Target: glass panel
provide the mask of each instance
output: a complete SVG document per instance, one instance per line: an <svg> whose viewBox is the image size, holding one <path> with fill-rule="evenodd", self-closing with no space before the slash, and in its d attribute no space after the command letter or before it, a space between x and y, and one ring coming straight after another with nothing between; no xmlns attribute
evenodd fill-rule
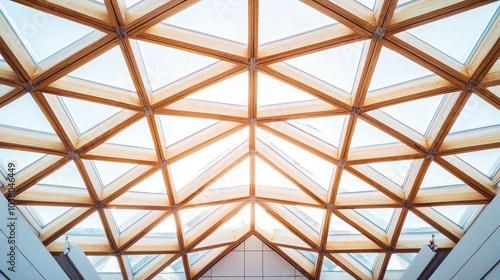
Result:
<svg viewBox="0 0 500 280"><path fill-rule="evenodd" d="M442 103L444 96L440 95L399 104L382 108L381 110L395 119L416 131L422 135L426 135L429 127L433 121L436 114Z"/></svg>
<svg viewBox="0 0 500 280"><path fill-rule="evenodd" d="M339 183L338 193L342 193L363 192L372 192L379 191L374 188L374 187L362 180L356 176L345 170L343 170L342 173L341 179Z"/></svg>
<svg viewBox="0 0 500 280"><path fill-rule="evenodd" d="M7 172L9 168L7 164L12 163L15 165L15 173L18 173L45 156L44 154L31 152L22 151L5 149L0 149L0 166L4 173L7 174L11 172Z"/></svg>
<svg viewBox="0 0 500 280"><path fill-rule="evenodd" d="M433 73L427 69L401 55L393 51L383 47L380 54L370 83L369 90L370 91L406 82L426 76L432 75Z"/></svg>
<svg viewBox="0 0 500 280"><path fill-rule="evenodd" d="M370 271L373 271L374 266L379 254L377 253L352 253L348 255L350 255L354 258L361 264L365 267Z"/></svg>
<svg viewBox="0 0 500 280"><path fill-rule="evenodd" d="M299 206L289 205L285 205L286 208L307 224L318 233L320 233L323 221L323 218L325 213L326 212L321 209L314 208L310 207Z"/></svg>
<svg viewBox="0 0 500 280"><path fill-rule="evenodd" d="M6 18L11 26L34 60L39 63L95 30L83 25L46 13L24 6L11 1L2 0L0 3L0 10Z"/></svg>
<svg viewBox="0 0 500 280"><path fill-rule="evenodd" d="M263 44L322 27L328 25L336 23L336 21L320 12L297 0L276 0L272 1L259 1L259 44Z"/></svg>
<svg viewBox="0 0 500 280"><path fill-rule="evenodd" d="M452 127L449 133L452 133L469 130L490 126L500 125L500 111L476 95L474 93L469 99L460 113L458 117Z"/></svg>
<svg viewBox="0 0 500 280"><path fill-rule="evenodd" d="M75 163L71 161L61 167L37 183L39 185L51 185L68 187L79 188L87 188L81 176Z"/></svg>
<svg viewBox="0 0 500 280"><path fill-rule="evenodd" d="M387 270L391 271L406 270L413 260L416 257L417 253L398 253L396 254L392 254L388 265Z"/></svg>
<svg viewBox="0 0 500 280"><path fill-rule="evenodd" d="M435 233L438 231L437 230L421 219L411 212L408 212L407 216L404 222L401 234L429 234L429 238L431 238L431 233Z"/></svg>
<svg viewBox="0 0 500 280"><path fill-rule="evenodd" d="M250 213L251 209L249 204L247 204L247 205L228 221L226 222L221 226L214 232L214 235L219 231L238 229L239 229L250 224Z"/></svg>
<svg viewBox="0 0 500 280"><path fill-rule="evenodd" d="M96 256L88 256L89 259L98 273L120 272L121 272L117 259L113 256L98 257Z"/></svg>
<svg viewBox="0 0 500 280"><path fill-rule="evenodd" d="M361 233L356 229L346 222L340 218L333 214L332 213L329 231L329 235L361 235Z"/></svg>
<svg viewBox="0 0 500 280"><path fill-rule="evenodd" d="M258 75L258 84L257 88L258 92L258 106L270 105L275 104L281 104L295 102L300 101L313 100L318 99L311 95L292 86L266 75L259 72Z"/></svg>
<svg viewBox="0 0 500 280"><path fill-rule="evenodd" d="M15 88L6 85L0 84L0 97L1 97L12 91Z"/></svg>
<svg viewBox="0 0 500 280"><path fill-rule="evenodd" d="M113 218L114 219L120 233L124 231L132 225L138 221L143 218L149 213L152 211L141 210L129 209L116 209L112 208L111 211Z"/></svg>
<svg viewBox="0 0 500 280"><path fill-rule="evenodd" d="M373 10L375 2L375 0L355 0L371 10Z"/></svg>
<svg viewBox="0 0 500 280"><path fill-rule="evenodd" d="M151 87L155 91L184 77L218 61L210 57L163 46L142 41L138 41L139 48L145 65Z"/></svg>
<svg viewBox="0 0 500 280"><path fill-rule="evenodd" d="M293 183L281 174L258 157L256 157L255 165L256 165L255 177L255 181L256 185L268 186L284 188L289 189L293 189L298 190L299 188Z"/></svg>
<svg viewBox="0 0 500 280"><path fill-rule="evenodd" d="M321 271L321 280L346 280L355 279L340 267L332 262L331 260L326 257L323 260Z"/></svg>
<svg viewBox="0 0 500 280"><path fill-rule="evenodd" d="M135 274L141 269L149 263L159 255L128 255L127 257L132 267L133 274Z"/></svg>
<svg viewBox="0 0 500 280"><path fill-rule="evenodd" d="M332 116L328 117L321 117L302 119L292 120L286 121L290 124L302 130L311 135L324 141L336 147L340 146L339 145L341 136L343 129L344 124L345 116Z"/></svg>
<svg viewBox="0 0 500 280"><path fill-rule="evenodd" d="M213 205L215 206L199 207L185 209L180 211L180 215L183 227L183 232L186 233L193 228L202 221L208 217L218 209L222 206L220 205Z"/></svg>
<svg viewBox="0 0 500 280"><path fill-rule="evenodd" d="M353 148L380 145L392 143L396 143L400 142L395 138L375 127L371 125L360 119L357 119L356 125L353 137L351 141L351 146L350 144L351 149Z"/></svg>
<svg viewBox="0 0 500 280"><path fill-rule="evenodd" d="M207 101L230 104L248 106L248 75L247 71L224 80L220 82L203 89L193 94L188 97L190 99L202 100Z"/></svg>
<svg viewBox="0 0 500 280"><path fill-rule="evenodd" d="M264 139L257 137L265 142L276 152L293 165L304 174L314 181L325 190L329 190L332 174L334 168L333 164L330 163L305 150L278 137ZM257 134L260 135L259 129L257 129Z"/></svg>
<svg viewBox="0 0 500 280"><path fill-rule="evenodd" d="M173 238L177 238L176 229L176 225L175 220L173 215L170 215L154 228L144 236L147 237L160 237Z"/></svg>
<svg viewBox="0 0 500 280"><path fill-rule="evenodd" d="M105 233L98 213L96 212L95 212L79 223L66 233L67 235L88 236L105 236Z"/></svg>
<svg viewBox="0 0 500 280"><path fill-rule="evenodd" d="M313 252L300 250L296 250L305 257L314 265L316 264L317 260L318 254Z"/></svg>
<svg viewBox="0 0 500 280"><path fill-rule="evenodd" d="M483 208L478 205L458 205L454 206L436 206L431 208L438 212L442 215L456 224L463 229L466 225L469 220L473 215L477 211Z"/></svg>
<svg viewBox="0 0 500 280"><path fill-rule="evenodd" d="M480 172L486 175L491 178L497 173L500 166L500 148L494 149L481 151L458 154L456 156Z"/></svg>
<svg viewBox="0 0 500 280"><path fill-rule="evenodd" d="M132 169L138 165L124 163L120 163L103 161L91 161L94 166L96 172L103 187L107 186L114 181L119 178Z"/></svg>
<svg viewBox="0 0 500 280"><path fill-rule="evenodd" d="M397 8L398 6L398 8L408 3L414 2L418 0L398 0Z"/></svg>
<svg viewBox="0 0 500 280"><path fill-rule="evenodd" d="M493 23L494 19L498 13L500 3L492 3L465 12L410 29L406 31L461 63L466 64L471 55L486 32Z"/></svg>
<svg viewBox="0 0 500 280"><path fill-rule="evenodd" d="M212 250L205 250L203 251L199 251L192 253L188 254L188 259L191 266L193 265L200 259L209 252Z"/></svg>
<svg viewBox="0 0 500 280"><path fill-rule="evenodd" d="M250 167L250 162L249 157L225 174L215 182L209 186L206 190L210 190L217 189L234 187L241 186L250 186L250 173L249 175Z"/></svg>
<svg viewBox="0 0 500 280"><path fill-rule="evenodd" d="M167 146L171 146L172 144L176 143L185 138L214 124L218 122L210 119L197 118L174 116L160 116L160 120L164 136Z"/></svg>
<svg viewBox="0 0 500 280"><path fill-rule="evenodd" d="M394 209L388 208L373 208L371 209L357 209L353 211L355 211L383 230L386 231L389 224L392 218L394 211Z"/></svg>
<svg viewBox="0 0 500 280"><path fill-rule="evenodd" d="M288 231L283 225L267 213L260 205L256 204L255 205L255 216L256 226L265 230L271 233L277 230L282 231Z"/></svg>
<svg viewBox="0 0 500 280"><path fill-rule="evenodd" d="M441 187L447 186L462 185L465 183L459 179L434 162L432 162L427 171L421 184L420 188Z"/></svg>
<svg viewBox="0 0 500 280"><path fill-rule="evenodd" d="M225 1L215 0L205 0L197 3L185 10L163 21L165 23L207 34L247 44L248 34L247 36L248 24L248 4L246 0Z"/></svg>
<svg viewBox="0 0 500 280"><path fill-rule="evenodd" d="M148 123L146 118L144 118L129 126L125 129L105 142L107 143L118 144L123 145L151 149L155 149Z"/></svg>
<svg viewBox="0 0 500 280"><path fill-rule="evenodd" d="M131 8L132 7L138 3L143 2L143 0L125 0L125 1L127 8Z"/></svg>
<svg viewBox="0 0 500 280"><path fill-rule="evenodd" d="M402 187L406 180L409 172L414 162L413 160L402 160L398 161L384 162L371 163L367 165L378 172L390 181Z"/></svg>
<svg viewBox="0 0 500 280"><path fill-rule="evenodd" d="M131 192L158 193L161 194L166 194L166 189L163 177L162 171L157 171L157 172L153 174L153 175L142 181L129 190Z"/></svg>
<svg viewBox="0 0 500 280"><path fill-rule="evenodd" d="M12 102L1 108L0 113L0 125L2 125L31 130L55 134L55 132L50 124L30 94L25 94Z"/></svg>
<svg viewBox="0 0 500 280"><path fill-rule="evenodd" d="M78 99L63 97L58 96L58 98L65 109L68 115L72 121L74 127L80 136L81 135L121 111L121 109L113 106L110 106L92 102L85 101ZM93 112L90 115L89 112Z"/></svg>
<svg viewBox="0 0 500 280"><path fill-rule="evenodd" d="M66 213L73 208L69 207L47 206L26 206L37 222L42 229L53 221Z"/></svg>
<svg viewBox="0 0 500 280"><path fill-rule="evenodd" d="M183 188L188 183L207 170L243 142L248 136L248 129L244 129L240 131L224 138L178 161L177 161L170 165L171 175L176 192Z"/></svg>
<svg viewBox="0 0 500 280"><path fill-rule="evenodd" d="M284 62L293 66L344 91L345 92L351 94L352 89L362 53L364 42L357 42L355 43L346 45L339 47L326 50L286 60Z"/></svg>
<svg viewBox="0 0 500 280"><path fill-rule="evenodd" d="M155 277L152 279L157 280L182 280L186 279L185 273L184 272L184 268L183 264L182 257L181 257L175 261L170 265L162 271Z"/></svg>
<svg viewBox="0 0 500 280"><path fill-rule="evenodd" d="M101 55L68 74L69 76L93 82L123 89L135 92L135 88L122 53L119 46L117 46Z"/></svg>

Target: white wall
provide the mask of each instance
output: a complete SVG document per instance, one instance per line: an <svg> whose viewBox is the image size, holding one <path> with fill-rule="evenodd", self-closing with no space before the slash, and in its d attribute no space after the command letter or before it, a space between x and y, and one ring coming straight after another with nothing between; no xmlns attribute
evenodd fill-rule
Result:
<svg viewBox="0 0 500 280"><path fill-rule="evenodd" d="M0 269L11 279L28 279L32 280L43 279L60 280L65 279L69 279L64 272L36 236L28 225L24 220L20 214L15 221L15 243L16 247L15 252L15 272L9 271L8 269L10 265L7 262L8 255L10 252L8 241L10 234L10 230L7 225L14 220L8 220L8 206L7 201L3 195L0 195ZM0 279L5 278L0 275ZM16 208L16 213L19 213Z"/></svg>
<svg viewBox="0 0 500 280"><path fill-rule="evenodd" d="M293 280L305 280L307 279L289 263L256 237L252 235L217 263L199 279L204 280L256 280L261 279L280 280L284 279Z"/></svg>

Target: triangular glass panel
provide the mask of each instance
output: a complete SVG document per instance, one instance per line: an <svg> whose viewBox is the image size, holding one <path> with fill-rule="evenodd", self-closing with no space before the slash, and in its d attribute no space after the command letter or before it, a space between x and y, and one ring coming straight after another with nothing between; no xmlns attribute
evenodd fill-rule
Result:
<svg viewBox="0 0 500 280"><path fill-rule="evenodd" d="M182 259L182 257L180 257L159 273L154 279L163 279L182 280L186 279L186 276L184 271L184 267Z"/></svg>
<svg viewBox="0 0 500 280"><path fill-rule="evenodd" d="M483 205L452 205L448 206L435 206L431 208L436 211L463 229L465 228L470 219L474 217L474 214L482 209Z"/></svg>
<svg viewBox="0 0 500 280"><path fill-rule="evenodd" d="M12 91L15 88L6 85L0 84L0 97L1 97Z"/></svg>
<svg viewBox="0 0 500 280"><path fill-rule="evenodd" d="M276 0L274 1L261 1L259 7L259 43L260 45L309 31L322 27L336 23L336 21L320 12L297 0Z"/></svg>
<svg viewBox="0 0 500 280"><path fill-rule="evenodd" d="M112 216L117 226L118 231L121 233L151 212L151 211L144 210L130 209L118 209L113 208L111 211Z"/></svg>
<svg viewBox="0 0 500 280"><path fill-rule="evenodd" d="M354 210L372 223L377 226L384 231L387 231L387 228L392 218L394 213L394 209L388 208L373 208L369 209L356 209Z"/></svg>
<svg viewBox="0 0 500 280"><path fill-rule="evenodd" d="M125 163L121 163L104 161L92 161L92 163L103 187L105 187L132 169L137 165Z"/></svg>
<svg viewBox="0 0 500 280"><path fill-rule="evenodd" d="M19 98L3 107L0 111L0 125L29 130L44 132L51 134L55 134L55 132L47 119L29 93L19 97Z"/></svg>
<svg viewBox="0 0 500 280"><path fill-rule="evenodd" d="M297 119L286 121L290 124L317 138L322 140L338 148L344 124L345 116L329 116L327 117L321 117L302 119Z"/></svg>
<svg viewBox="0 0 500 280"><path fill-rule="evenodd" d="M171 145L180 141L204 129L209 127L218 122L219 121L208 119L177 116L173 116L161 115L160 120L163 132L164 138L166 142L167 146L172 146Z"/></svg>
<svg viewBox="0 0 500 280"><path fill-rule="evenodd" d="M329 189L334 168L333 164L289 142L284 140L279 137L275 137L264 139L259 136L264 134L258 131L261 129L257 129L258 138L267 144L276 152L293 165L304 174L314 181L325 190Z"/></svg>
<svg viewBox="0 0 500 280"><path fill-rule="evenodd" d="M474 94L470 96L470 97L457 118L450 131L452 133L476 129L491 126L495 126L500 125L500 111L476 95Z"/></svg>
<svg viewBox="0 0 500 280"><path fill-rule="evenodd" d="M77 188L86 188L85 182L83 180L80 174L76 165L73 161L71 161L59 168L37 183L37 185L42 185L59 186Z"/></svg>
<svg viewBox="0 0 500 280"><path fill-rule="evenodd" d="M175 218L174 220L174 215L170 215L145 235L146 239L148 237L152 237L169 238L176 239L177 237L176 231L177 233Z"/></svg>
<svg viewBox="0 0 500 280"><path fill-rule="evenodd" d="M130 9L131 8L137 4L144 1L145 0L125 0L125 3L127 7L128 8Z"/></svg>
<svg viewBox="0 0 500 280"><path fill-rule="evenodd" d="M248 106L248 75L247 71L242 73L224 80L220 82L203 89L193 94L188 96L188 99L200 100L237 105Z"/></svg>
<svg viewBox="0 0 500 280"><path fill-rule="evenodd" d="M166 194L166 189L163 177L162 171L160 170L155 173L144 180L137 184L128 191L131 192L136 192L151 193Z"/></svg>
<svg viewBox="0 0 500 280"><path fill-rule="evenodd" d="M422 135L426 135L427 131L433 120L444 99L444 95L439 95L417 100L416 100L382 108L380 110L389 115Z"/></svg>
<svg viewBox="0 0 500 280"><path fill-rule="evenodd" d="M258 106L272 105L275 104L283 104L301 101L316 100L317 98L309 94L294 87L262 73L258 73L258 80L259 80L257 88L258 92Z"/></svg>
<svg viewBox="0 0 500 280"><path fill-rule="evenodd" d="M105 232L100 219L98 212L95 212L89 216L75 226L66 233L66 235L87 236L105 236Z"/></svg>
<svg viewBox="0 0 500 280"><path fill-rule="evenodd" d="M427 171L420 186L421 190L423 188L442 187L451 186L462 185L465 183L459 179L455 176L436 163L432 162Z"/></svg>
<svg viewBox="0 0 500 280"><path fill-rule="evenodd" d="M249 158L247 158L224 175L215 182L209 186L206 190L211 190L218 189L235 187L240 186L250 186L250 162Z"/></svg>
<svg viewBox="0 0 500 280"><path fill-rule="evenodd" d="M427 234L439 232L436 229L418 217L410 211L407 215L402 228L401 233L402 235L407 234Z"/></svg>
<svg viewBox="0 0 500 280"><path fill-rule="evenodd" d="M81 24L58 17L11 1L3 1L0 5L0 12L4 15L24 46L28 51L35 62L39 63L53 55L94 31L93 29Z"/></svg>
<svg viewBox="0 0 500 280"><path fill-rule="evenodd" d="M34 206L26 206L27 208L41 228L43 228L49 224L53 221L66 213L73 208L69 207L51 206L38 206L32 205Z"/></svg>
<svg viewBox="0 0 500 280"><path fill-rule="evenodd" d="M189 52L141 41L138 41L138 43L152 90L155 91L184 77L185 77L218 61L213 58Z"/></svg>
<svg viewBox="0 0 500 280"><path fill-rule="evenodd" d="M500 148L495 149L487 150L457 154L456 156L480 172L487 176L491 178L497 173L500 167Z"/></svg>
<svg viewBox="0 0 500 280"><path fill-rule="evenodd" d="M305 223L319 234L321 231L324 216L326 212L322 209L302 206L289 205L285 205L285 207Z"/></svg>
<svg viewBox="0 0 500 280"><path fill-rule="evenodd" d="M492 25L498 13L498 8L500 7L500 3L495 2L488 5L484 5L477 8L423 25L408 30L409 33L463 64L467 63L479 43L483 38L486 32Z"/></svg>
<svg viewBox="0 0 500 280"><path fill-rule="evenodd" d="M358 230L346 222L344 220L333 214L332 213L331 218L329 231L329 235L362 235Z"/></svg>
<svg viewBox="0 0 500 280"><path fill-rule="evenodd" d="M381 145L385 144L394 143L399 143L400 141L390 135L358 118L356 125L350 148L354 148L361 147Z"/></svg>
<svg viewBox="0 0 500 280"><path fill-rule="evenodd" d="M163 21L164 23L222 38L242 43L247 44L248 37L247 33L248 27L248 4L246 0L229 1L211 0L207 0L198 2L185 10Z"/></svg>
<svg viewBox="0 0 500 280"><path fill-rule="evenodd" d="M128 255L127 257L132 268L132 273L135 275L138 271L144 267L158 256L159 255Z"/></svg>
<svg viewBox="0 0 500 280"><path fill-rule="evenodd" d="M371 10L373 10L375 4L375 0L355 0L360 3L364 6Z"/></svg>
<svg viewBox="0 0 500 280"><path fill-rule="evenodd" d="M69 76L97 83L130 91L135 93L135 87L129 72L121 50L119 46L116 46L94 59L68 74Z"/></svg>
<svg viewBox="0 0 500 280"><path fill-rule="evenodd" d="M9 168L9 163L13 163L15 166L15 173L18 173L45 156L45 154L15 150L5 149L0 149L0 167L5 174L9 174L8 170Z"/></svg>
<svg viewBox="0 0 500 280"><path fill-rule="evenodd" d="M349 274L339 266L334 263L329 259L326 256L323 260L321 271L321 277L320 279L330 280L337 279L347 280L351 279L355 279Z"/></svg>
<svg viewBox="0 0 500 280"><path fill-rule="evenodd" d="M349 171L343 170L340 182L339 181L338 193L344 193L365 192L379 192L374 187L351 173Z"/></svg>
<svg viewBox="0 0 500 280"><path fill-rule="evenodd" d="M207 170L239 145L243 143L248 136L248 129L243 129L212 144L170 165L172 180L176 191L180 190L189 182Z"/></svg>
<svg viewBox="0 0 500 280"><path fill-rule="evenodd" d="M121 111L121 109L116 107L72 98L62 97L58 97L58 98L66 111L79 135L81 135ZM93 112L90 115L89 112Z"/></svg>
<svg viewBox="0 0 500 280"><path fill-rule="evenodd" d="M255 181L256 185L268 186L299 190L297 186L285 177L258 157L256 157L255 166L256 170L255 171Z"/></svg>
<svg viewBox="0 0 500 280"><path fill-rule="evenodd" d="M419 1L417 0L398 0L397 8L399 8L404 5L412 2Z"/></svg>
<svg viewBox="0 0 500 280"><path fill-rule="evenodd" d="M311 265L315 266L317 261L318 255L318 253L307 251L301 250L297 250L297 252L298 252L308 260L309 260L310 264L313 264Z"/></svg>
<svg viewBox="0 0 500 280"><path fill-rule="evenodd" d="M202 251L198 251L191 253L188 254L188 258L190 265L191 266L192 266L205 255L211 251L212 250L204 250Z"/></svg>
<svg viewBox="0 0 500 280"><path fill-rule="evenodd" d="M349 255L354 258L354 259L365 267L370 271L373 271L374 266L376 262L377 258L379 254L377 253L350 253Z"/></svg>
<svg viewBox="0 0 500 280"><path fill-rule="evenodd" d="M395 253L397 254L392 254L390 255L390 259L387 267L387 271L402 271L406 270L413 260L417 255L417 253Z"/></svg>
<svg viewBox="0 0 500 280"><path fill-rule="evenodd" d="M379 162L367 164L370 167L382 175L390 181L396 184L401 187L403 186L406 180L411 167L412 167L414 160L398 160L400 161L383 162Z"/></svg>
<svg viewBox="0 0 500 280"><path fill-rule="evenodd" d="M426 76L433 75L432 72L422 66L387 48L383 47L380 54L368 90L370 91L406 82Z"/></svg>
<svg viewBox="0 0 500 280"><path fill-rule="evenodd" d="M364 42L357 42L352 44L344 45L340 47L325 50L286 60L284 62L334 86L351 95L351 93L356 75L359 65Z"/></svg>
<svg viewBox="0 0 500 280"><path fill-rule="evenodd" d="M207 218L218 209L222 206L219 205L211 205L213 206L197 207L180 210L180 215L183 228L183 233L187 233L191 229Z"/></svg>
<svg viewBox="0 0 500 280"><path fill-rule="evenodd" d="M144 118L129 126L125 129L116 135L109 139L106 143L109 143L141 148L154 149L154 145L149 127L146 118Z"/></svg>
<svg viewBox="0 0 500 280"><path fill-rule="evenodd" d="M121 272L120 267L118 261L115 256L87 256L87 257L93 265L96 271L102 276L107 278L108 277L112 279L117 279L112 276L121 276Z"/></svg>
<svg viewBox="0 0 500 280"><path fill-rule="evenodd" d="M5 61L2 55L0 53L0 60L1 62L5 62Z"/></svg>

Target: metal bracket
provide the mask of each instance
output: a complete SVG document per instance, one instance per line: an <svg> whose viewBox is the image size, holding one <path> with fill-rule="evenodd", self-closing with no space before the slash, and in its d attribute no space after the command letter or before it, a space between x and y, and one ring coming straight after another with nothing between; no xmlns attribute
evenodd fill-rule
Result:
<svg viewBox="0 0 500 280"><path fill-rule="evenodd" d="M103 209L104 205L103 205L102 201L97 201L95 202L94 203L94 208L99 209L97 210Z"/></svg>
<svg viewBox="0 0 500 280"><path fill-rule="evenodd" d="M251 125L256 125L257 124L257 120L255 118L251 118L250 120L249 118L248 124Z"/></svg>
<svg viewBox="0 0 500 280"><path fill-rule="evenodd" d="M465 88L466 91L469 92L474 92L476 88L479 84L479 82L475 80L469 80Z"/></svg>
<svg viewBox="0 0 500 280"><path fill-rule="evenodd" d="M326 209L330 210L334 210L335 209L335 205L331 203L330 203L326 205Z"/></svg>
<svg viewBox="0 0 500 280"><path fill-rule="evenodd" d="M69 154L72 159L75 160L80 158L78 151L74 150L76 151L70 151Z"/></svg>
<svg viewBox="0 0 500 280"><path fill-rule="evenodd" d="M409 209L411 208L413 204L412 203L411 201L407 200L405 200L403 204L404 208Z"/></svg>
<svg viewBox="0 0 500 280"><path fill-rule="evenodd" d="M433 161L436 156L436 152L434 151L430 151L426 154L426 158L432 161Z"/></svg>
<svg viewBox="0 0 500 280"><path fill-rule="evenodd" d="M387 251L386 249L387 253L392 254L394 253L394 248L392 247L387 247Z"/></svg>
<svg viewBox="0 0 500 280"><path fill-rule="evenodd" d="M171 211L176 212L178 211L178 205L175 204L170 206Z"/></svg>
<svg viewBox="0 0 500 280"><path fill-rule="evenodd" d="M257 70L257 62L256 58L249 58L248 63L248 69L253 70L253 71Z"/></svg>
<svg viewBox="0 0 500 280"><path fill-rule="evenodd" d="M187 254L187 250L186 249L182 249L180 252L181 255L183 256Z"/></svg>
<svg viewBox="0 0 500 280"><path fill-rule="evenodd" d="M29 82L27 82L23 84L24 90L27 92L33 92L34 90L34 86Z"/></svg>
<svg viewBox="0 0 500 280"><path fill-rule="evenodd" d="M378 42L379 41L384 37L386 30L386 29L379 26L378 25L372 35L374 39L375 38Z"/></svg>
<svg viewBox="0 0 500 280"><path fill-rule="evenodd" d="M114 249L113 251L113 255L116 256L120 256L121 254L121 253L120 249Z"/></svg>
<svg viewBox="0 0 500 280"><path fill-rule="evenodd" d="M353 115L358 116L359 116L361 111L360 107L352 107L352 111Z"/></svg>
<svg viewBox="0 0 500 280"><path fill-rule="evenodd" d="M115 29L117 35L119 39L123 39L127 38L127 33L124 26L121 25L117 27L116 30Z"/></svg>
<svg viewBox="0 0 500 280"><path fill-rule="evenodd" d="M151 106L145 106L144 109L144 111L147 116L152 115L153 115L153 110Z"/></svg>
<svg viewBox="0 0 500 280"><path fill-rule="evenodd" d="M162 168L166 166L167 166L167 161L163 159L164 160L159 161L159 166Z"/></svg>
<svg viewBox="0 0 500 280"><path fill-rule="evenodd" d="M256 200L256 196L255 195L251 195L250 197L249 195L249 201L251 202L255 202Z"/></svg>
<svg viewBox="0 0 500 280"><path fill-rule="evenodd" d="M337 164L339 167L344 168L346 165L346 161L342 159L338 161Z"/></svg>
<svg viewBox="0 0 500 280"><path fill-rule="evenodd" d="M320 255L324 255L326 251L323 249L319 249L318 252Z"/></svg>

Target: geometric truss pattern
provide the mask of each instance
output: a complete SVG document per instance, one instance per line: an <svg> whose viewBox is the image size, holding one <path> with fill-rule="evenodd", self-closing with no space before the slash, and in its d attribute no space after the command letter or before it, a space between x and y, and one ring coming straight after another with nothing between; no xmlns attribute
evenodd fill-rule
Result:
<svg viewBox="0 0 500 280"><path fill-rule="evenodd" d="M398 279L417 252L435 234L440 250L452 250L478 212L498 194L500 142L500 3L492 1L368 0L237 1L145 0L64 1L2 0L0 23L0 132L1 184L6 185L7 163L16 162L16 197L19 208L49 251L57 256L63 249L65 236L82 247L104 279L196 279L253 233L310 279L344 276L359 279Z"/></svg>

